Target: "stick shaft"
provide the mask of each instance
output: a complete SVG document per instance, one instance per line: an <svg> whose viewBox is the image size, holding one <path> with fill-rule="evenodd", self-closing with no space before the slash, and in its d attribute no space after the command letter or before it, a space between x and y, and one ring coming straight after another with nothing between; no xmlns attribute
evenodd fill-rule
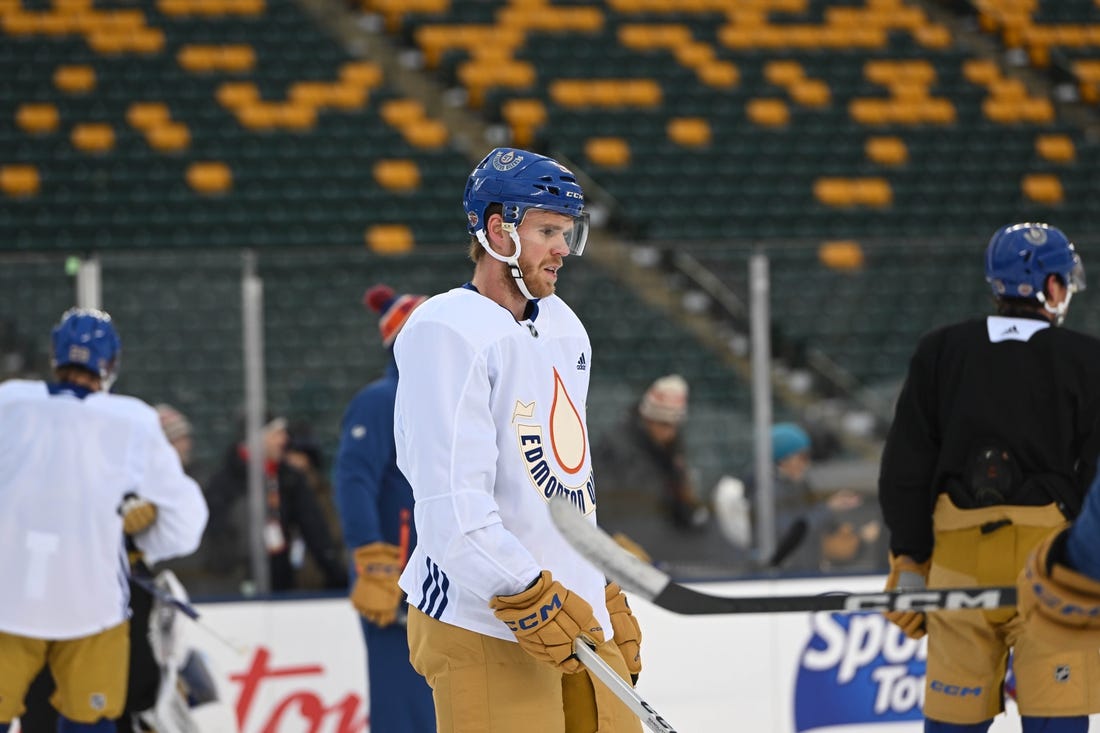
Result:
<svg viewBox="0 0 1100 733"><path fill-rule="evenodd" d="M577 638L574 642L574 651L581 663L630 709L635 713L646 727L657 733L676 733L675 729L669 724L638 694L636 690L616 673L597 653L581 639Z"/></svg>

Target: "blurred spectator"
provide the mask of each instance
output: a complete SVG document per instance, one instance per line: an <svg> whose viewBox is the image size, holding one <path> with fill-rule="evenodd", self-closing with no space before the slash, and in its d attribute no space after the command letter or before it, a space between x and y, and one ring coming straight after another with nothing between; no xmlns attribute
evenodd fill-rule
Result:
<svg viewBox="0 0 1100 733"><path fill-rule="evenodd" d="M710 519L710 511L697 494L682 440L682 428L688 413L689 386L681 375L671 374L655 380L621 424L604 436L593 446L593 464L596 480L598 522L625 546L657 563L686 569L690 566L723 564L733 559L735 551L723 541Z"/></svg>
<svg viewBox="0 0 1100 733"><path fill-rule="evenodd" d="M163 431L172 446L179 456L181 464L187 474L192 475L193 442L191 422L174 407L166 403L158 403L155 407Z"/></svg>
<svg viewBox="0 0 1100 733"><path fill-rule="evenodd" d="M288 464L302 472L321 509L327 528L336 546L342 548L340 524L331 481L325 467L325 458L321 447L308 424L300 423L291 426L284 460ZM299 569L299 588L324 588L324 578L320 568L304 555L304 544L301 537L296 537L292 549L292 564Z"/></svg>
<svg viewBox="0 0 1100 733"><path fill-rule="evenodd" d="M823 495L814 490L808 479L813 449L811 438L805 429L794 423L780 423L773 426L771 432L773 459L775 464L774 483L776 538L777 547L790 550L785 557L778 557L778 566L786 570L807 572L872 571L880 569L883 555L881 521L876 503L855 491L843 489ZM800 536L802 540L789 543L785 541Z"/></svg>
<svg viewBox="0 0 1100 733"><path fill-rule="evenodd" d="M397 465L394 432L394 409L399 375L391 346L411 313L427 299L423 295L397 294L388 286L379 284L366 291L362 304L379 314L380 343L389 358L384 374L361 389L351 400L343 416L334 473L344 535L352 553L349 598L360 615L361 630L366 644L371 728L380 732L430 733L437 728L431 687L411 665L409 642L405 627L406 599L397 580L418 540L412 519L414 499L411 486Z"/></svg>
<svg viewBox="0 0 1100 733"><path fill-rule="evenodd" d="M322 509L304 474L284 461L288 437L287 424L284 418L276 417L263 426L264 468L264 484L266 515L263 536L268 556L272 591L287 591L298 587L297 575L291 560L291 549L295 538L300 537L307 551L322 572L325 588L342 588L345 584L345 572L340 558L341 554L328 529ZM243 441L230 446L222 465L206 484L205 491L212 516L202 545L206 569L220 578L220 590L249 592L251 585L248 581L250 566L249 554L248 471L248 449Z"/></svg>

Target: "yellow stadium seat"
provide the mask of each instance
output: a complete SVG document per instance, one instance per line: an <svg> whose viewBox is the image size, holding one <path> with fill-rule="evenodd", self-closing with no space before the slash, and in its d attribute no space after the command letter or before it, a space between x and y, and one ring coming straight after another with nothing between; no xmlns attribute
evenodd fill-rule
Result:
<svg viewBox="0 0 1100 733"><path fill-rule="evenodd" d="M898 165L905 164L908 160L908 151L904 142L896 136L888 136L884 137L872 137L867 139L864 149L869 160L882 165Z"/></svg>
<svg viewBox="0 0 1100 733"><path fill-rule="evenodd" d="M696 75L703 84L713 88L729 88L737 85L740 80L740 73L737 67L732 62L715 60L696 67Z"/></svg>
<svg viewBox="0 0 1100 733"><path fill-rule="evenodd" d="M697 117L688 118L672 118L667 125L667 133L669 140L683 147L701 147L709 145L712 139L712 133L710 125L707 120Z"/></svg>
<svg viewBox="0 0 1100 733"><path fill-rule="evenodd" d="M73 126L71 133L71 141L75 148L87 152L99 153L111 150L115 144L115 135L112 127L106 123L81 123Z"/></svg>
<svg viewBox="0 0 1100 733"><path fill-rule="evenodd" d="M211 195L225 192L232 187L233 180L231 170L225 163L217 161L194 162L187 168L185 179L190 188L200 194Z"/></svg>
<svg viewBox="0 0 1100 733"><path fill-rule="evenodd" d="M1002 100L992 97L988 97L982 101L982 111L984 116L989 120L1003 124L1011 124L1019 121L1021 108L1017 102Z"/></svg>
<svg viewBox="0 0 1100 733"><path fill-rule="evenodd" d="M424 119L406 125L400 128L400 132L406 141L411 145L418 148L439 148L446 144L449 136L448 128L441 121Z"/></svg>
<svg viewBox="0 0 1100 733"><path fill-rule="evenodd" d="M131 32L128 37L128 50L137 53L148 55L159 53L164 49L166 41L164 31L158 28L144 28L137 31Z"/></svg>
<svg viewBox="0 0 1100 733"><path fill-rule="evenodd" d="M146 130L146 139L151 147L162 152L177 152L188 148L191 139L189 130L185 124L176 122L169 122L165 124L157 124Z"/></svg>
<svg viewBox="0 0 1100 733"><path fill-rule="evenodd" d="M512 142L519 147L525 147L533 142L536 130L546 122L547 112L545 106L541 100L533 98L514 98L505 101L502 105L501 110L502 116L509 125L512 132Z"/></svg>
<svg viewBox="0 0 1100 733"><path fill-rule="evenodd" d="M396 128L400 128L417 121L424 119L426 114L422 103L413 99L394 99L383 103L380 109L380 116L386 123Z"/></svg>
<svg viewBox="0 0 1100 733"><path fill-rule="evenodd" d="M237 118L243 127L254 131L269 130L276 128L280 123L280 113L277 105L261 101L244 103L234 109Z"/></svg>
<svg viewBox="0 0 1100 733"><path fill-rule="evenodd" d="M1022 190L1025 197L1034 202L1046 204L1054 204L1062 202L1064 198L1064 192L1059 178L1051 174L1029 174L1022 179Z"/></svg>
<svg viewBox="0 0 1100 733"><path fill-rule="evenodd" d="M251 71L255 67L256 57L254 50L251 46L240 44L222 46L218 50L218 69L225 72L239 73Z"/></svg>
<svg viewBox="0 0 1100 733"><path fill-rule="evenodd" d="M678 46L692 43L693 39L692 33L687 26L678 24L624 24L619 28L618 37L619 43L626 47L637 50L650 50L664 48L673 48Z"/></svg>
<svg viewBox="0 0 1100 733"><path fill-rule="evenodd" d="M59 112L55 105L47 103L24 103L17 108L16 115L16 124L26 132L34 134L43 134L56 131L59 126Z"/></svg>
<svg viewBox="0 0 1100 733"><path fill-rule="evenodd" d="M203 45L184 45L177 53L177 63L181 68L194 73L206 73L215 71L218 67L218 52L216 48Z"/></svg>
<svg viewBox="0 0 1100 733"><path fill-rule="evenodd" d="M938 124L954 124L957 119L957 111L953 102L945 98L935 98L924 101L922 105L923 119L927 122Z"/></svg>
<svg viewBox="0 0 1100 733"><path fill-rule="evenodd" d="M969 59L964 62L962 69L964 77L969 81L975 84L983 85L987 85L1001 77L1001 72L996 62L988 59Z"/></svg>
<svg viewBox="0 0 1100 733"><path fill-rule="evenodd" d="M713 62L715 58L715 53L713 48L709 44L700 42L689 42L676 45L673 49L673 54L679 63L685 67L694 68L703 64Z"/></svg>
<svg viewBox="0 0 1100 733"><path fill-rule="evenodd" d="M848 240L822 242L818 249L818 258L821 263L830 269L847 271L861 269L864 264L864 254L859 242Z"/></svg>
<svg viewBox="0 0 1100 733"><path fill-rule="evenodd" d="M339 77L342 81L370 89L377 87L383 81L383 72L380 66L370 62L356 61L344 63L341 67L339 73Z"/></svg>
<svg viewBox="0 0 1100 733"><path fill-rule="evenodd" d="M369 227L366 231L364 237L367 248L376 253L386 255L401 254L410 251L414 245L414 238L411 230L408 226L399 224L380 224Z"/></svg>
<svg viewBox="0 0 1100 733"><path fill-rule="evenodd" d="M73 94L90 92L96 85L96 74L92 67L84 65L67 65L58 67L54 72L53 79L55 87L64 92Z"/></svg>
<svg viewBox="0 0 1100 733"><path fill-rule="evenodd" d="M823 80L809 79L803 79L792 84L789 89L792 100L801 105L808 107L825 107L831 102L831 92L828 85Z"/></svg>
<svg viewBox="0 0 1100 733"><path fill-rule="evenodd" d="M287 90L287 100L293 103L315 107L325 106L329 101L333 85L327 82L310 81L294 82Z"/></svg>
<svg viewBox="0 0 1100 733"><path fill-rule="evenodd" d="M1044 159L1053 162L1065 163L1074 161L1076 157L1075 145L1069 135L1057 134L1041 134L1036 139L1035 144L1037 153Z"/></svg>
<svg viewBox="0 0 1100 733"><path fill-rule="evenodd" d="M31 165L14 164L12 165L0 165L0 188L7 196L15 198L34 196L39 192L41 185L40 177L37 168Z"/></svg>
<svg viewBox="0 0 1100 733"><path fill-rule="evenodd" d="M584 148L586 158L593 164L601 167L620 168L629 165L631 154L630 148L627 142L621 138L613 137L588 138Z"/></svg>
<svg viewBox="0 0 1100 733"><path fill-rule="evenodd" d="M1020 117L1026 121L1038 124L1054 122L1055 118L1055 112L1053 104L1050 99L1042 97L1024 99L1020 103Z"/></svg>
<svg viewBox="0 0 1100 733"><path fill-rule="evenodd" d="M514 61L490 63L469 61L459 65L457 72L457 77L467 90L470 106L479 107L483 101L486 90L501 87L515 90L531 87L537 79L537 72L530 62Z"/></svg>
<svg viewBox="0 0 1100 733"><path fill-rule="evenodd" d="M893 200L892 189L887 181L881 178L864 178L854 180L856 202L869 206L882 207L890 205Z"/></svg>
<svg viewBox="0 0 1100 733"><path fill-rule="evenodd" d="M790 118L790 113L787 104L780 99L751 99L746 106L746 115L754 124L771 127L788 125Z"/></svg>
<svg viewBox="0 0 1100 733"><path fill-rule="evenodd" d="M405 192L417 189L421 181L419 169L414 161L405 159L399 160L380 160L375 163L373 170L374 179L382 187L387 190Z"/></svg>
<svg viewBox="0 0 1100 733"><path fill-rule="evenodd" d="M234 109L260 101L260 93L255 84L250 82L227 82L219 85L215 93L215 97L222 106L228 109Z"/></svg>
<svg viewBox="0 0 1100 733"><path fill-rule="evenodd" d="M326 106L341 110L354 110L363 108L367 104L369 93L367 87L354 83L345 81L332 85L329 90Z"/></svg>
<svg viewBox="0 0 1100 733"><path fill-rule="evenodd" d="M299 131L311 129L316 125L317 109L309 105L290 102L276 106L276 124L285 129Z"/></svg>
<svg viewBox="0 0 1100 733"><path fill-rule="evenodd" d="M825 177L816 180L812 189L816 200L827 206L834 207L849 207L855 203L854 189L846 179Z"/></svg>
<svg viewBox="0 0 1100 733"><path fill-rule="evenodd" d="M126 114L126 120L133 128L141 130L148 130L154 127L163 125L169 122L171 117L170 110L166 104L159 102L136 102L129 105Z"/></svg>
<svg viewBox="0 0 1100 733"><path fill-rule="evenodd" d="M888 100L876 98L855 98L849 102L849 116L854 120L865 125L880 125L889 123L892 119L892 103Z"/></svg>
<svg viewBox="0 0 1100 733"><path fill-rule="evenodd" d="M791 60L777 60L766 63L764 69L764 78L770 83L776 85L786 87L804 79L804 70L802 66L799 62Z"/></svg>
<svg viewBox="0 0 1100 733"><path fill-rule="evenodd" d="M947 27L940 25L933 24L920 26L913 31L913 35L918 44L925 48L937 50L941 50L949 48L953 42L953 38L951 32Z"/></svg>

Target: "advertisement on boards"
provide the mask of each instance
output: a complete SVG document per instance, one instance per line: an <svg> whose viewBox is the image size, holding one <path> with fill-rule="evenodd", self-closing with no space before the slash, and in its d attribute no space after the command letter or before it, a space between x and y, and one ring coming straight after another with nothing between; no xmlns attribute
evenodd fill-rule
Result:
<svg viewBox="0 0 1100 733"><path fill-rule="evenodd" d="M680 733L714 733L743 730L785 733L918 733L922 730L921 705L927 644L908 639L879 614L799 613L692 616L675 615L635 597L630 602L643 630L643 670L637 687L644 698ZM201 733L365 733L370 730L364 645L357 616L345 596L316 599L196 604L202 618L199 624L181 618L183 643L201 652L217 686L218 701L193 710ZM842 591L878 591L883 585L882 576L695 584L696 588L718 595L803 595ZM1019 732L1021 723L1010 699L1007 713L996 718L992 733Z"/></svg>

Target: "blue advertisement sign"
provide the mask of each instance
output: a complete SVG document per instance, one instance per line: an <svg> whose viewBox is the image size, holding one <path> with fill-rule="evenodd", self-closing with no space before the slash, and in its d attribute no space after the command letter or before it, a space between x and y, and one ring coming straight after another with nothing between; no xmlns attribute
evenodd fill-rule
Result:
<svg viewBox="0 0 1100 733"><path fill-rule="evenodd" d="M794 708L795 731L800 732L823 727L872 723L918 721L922 719L921 710L927 651L926 640L911 640L879 613L851 614L821 613L812 617L812 633L800 657L795 689Z"/></svg>

